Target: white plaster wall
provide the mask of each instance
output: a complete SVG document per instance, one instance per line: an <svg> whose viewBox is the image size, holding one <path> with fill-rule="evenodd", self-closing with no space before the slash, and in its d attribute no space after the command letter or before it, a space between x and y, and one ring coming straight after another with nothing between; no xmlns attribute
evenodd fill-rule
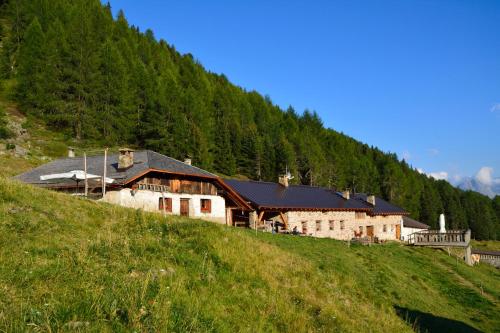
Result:
<svg viewBox="0 0 500 333"><path fill-rule="evenodd" d="M294 211L286 213L290 232L296 226L299 232L302 232L302 222L306 221L308 229L308 235L321 238L325 237L343 240L348 240L354 237L354 231L359 231L359 227L363 225L363 236L366 236L366 226L374 226L374 236L382 240L396 240L396 226L401 224L402 216L370 216L360 219L355 219L355 212L343 211L331 211L327 212L313 211ZM321 221L321 231L316 230L316 221ZM330 230L329 220L334 220L334 225L333 230ZM344 221L344 229L341 229L341 221ZM273 219L280 222L281 220L279 216ZM382 230L384 225L386 225L386 231Z"/></svg>
<svg viewBox="0 0 500 333"><path fill-rule="evenodd" d="M164 198L172 198L172 212L166 214L176 215L180 215L180 198L189 199L189 216L217 222L222 223L226 222L225 200L222 196L190 194L164 193ZM138 190L133 196L129 188L107 192L103 201L131 208L142 209L146 211L163 213L158 208L158 202L162 195L161 193L147 190ZM201 199L211 199L211 213L201 212Z"/></svg>
<svg viewBox="0 0 500 333"><path fill-rule="evenodd" d="M405 241L407 241L409 236L410 235L416 232L419 232L427 230L428 229L414 228L402 227L402 231L401 236L402 234L402 239Z"/></svg>

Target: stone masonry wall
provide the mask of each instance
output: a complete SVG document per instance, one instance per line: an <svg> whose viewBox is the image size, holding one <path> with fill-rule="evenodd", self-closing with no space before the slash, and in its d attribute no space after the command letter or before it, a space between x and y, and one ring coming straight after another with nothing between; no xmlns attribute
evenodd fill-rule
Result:
<svg viewBox="0 0 500 333"><path fill-rule="evenodd" d="M362 236L366 236L366 226L373 226L374 232L374 236L382 240L396 240L396 225L401 225L401 216L370 216L366 215L360 218L356 218L355 212L343 211L330 211L326 212L314 211L295 211L286 213L288 220L289 230L293 230L295 226L299 232L303 232L303 226L307 227L307 235L324 238L331 238L343 240L348 240L354 237L354 231L358 232L362 226ZM273 220L281 221L278 216Z"/></svg>

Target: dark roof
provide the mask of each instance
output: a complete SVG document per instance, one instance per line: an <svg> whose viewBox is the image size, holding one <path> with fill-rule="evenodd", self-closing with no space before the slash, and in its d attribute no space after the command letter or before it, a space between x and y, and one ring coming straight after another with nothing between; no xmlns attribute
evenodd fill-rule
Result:
<svg viewBox="0 0 500 333"><path fill-rule="evenodd" d="M430 228L430 226L421 222L415 220L410 218L407 216L403 216L403 226L407 228L411 228L428 229Z"/></svg>
<svg viewBox="0 0 500 333"><path fill-rule="evenodd" d="M299 185L291 185L286 187L277 183L256 181L244 181L229 179L223 180L237 193L258 208L265 209L286 209L309 210L368 210L371 208L357 200L346 200L340 194L333 190L325 188Z"/></svg>
<svg viewBox="0 0 500 333"><path fill-rule="evenodd" d="M471 253L476 254L490 255L495 256L500 256L500 251L487 250L473 249L472 248Z"/></svg>
<svg viewBox="0 0 500 333"><path fill-rule="evenodd" d="M124 183L128 180L142 174L148 170L153 169L171 173L202 177L217 178L217 176L211 173L169 157L149 150L134 152L134 165L125 170L118 170L118 158L119 154L112 154L107 157L107 177L115 179L115 183ZM83 157L77 157L73 158L68 158L58 159L38 167L15 177L15 178L27 183L48 185L55 182L40 180L40 176L49 174L60 173L84 169L84 161ZM87 156L87 172L91 174L102 176L104 167L104 155Z"/></svg>
<svg viewBox="0 0 500 333"><path fill-rule="evenodd" d="M404 215L409 214L405 210L386 201L378 197L375 198L375 205L368 203L367 200L368 195L363 193L357 193L353 195L352 194L352 198L362 202L372 208L372 215Z"/></svg>

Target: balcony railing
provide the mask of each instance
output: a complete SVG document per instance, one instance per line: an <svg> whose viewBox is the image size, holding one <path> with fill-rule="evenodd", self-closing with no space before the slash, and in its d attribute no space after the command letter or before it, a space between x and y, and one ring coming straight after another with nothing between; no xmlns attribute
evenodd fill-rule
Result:
<svg viewBox="0 0 500 333"><path fill-rule="evenodd" d="M169 192L171 191L171 187L166 185L158 185L150 184L140 183L136 185L139 190L148 190L158 192Z"/></svg>
<svg viewBox="0 0 500 333"><path fill-rule="evenodd" d="M428 231L417 232L410 235L407 242L414 245L423 246L448 247L466 247L469 245L471 236L471 230L452 230L444 232L441 232L437 230L430 230Z"/></svg>
<svg viewBox="0 0 500 333"><path fill-rule="evenodd" d="M151 184L143 183L137 183L137 190L147 190L157 192L173 193L186 194L214 195L218 195L217 189L213 185L207 186L209 185L202 186L198 184L183 184L175 190L172 186L168 185Z"/></svg>

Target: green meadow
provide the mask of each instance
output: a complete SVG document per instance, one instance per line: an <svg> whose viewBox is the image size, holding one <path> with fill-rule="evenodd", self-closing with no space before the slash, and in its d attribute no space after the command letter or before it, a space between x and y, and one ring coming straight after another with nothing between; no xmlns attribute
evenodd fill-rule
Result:
<svg viewBox="0 0 500 333"><path fill-rule="evenodd" d="M395 243L366 247L328 239L274 235L178 217L165 217L78 198L25 185L0 176L0 332L75 332L341 332L500 332L500 271L486 265L468 267L460 260L444 251L410 247Z"/></svg>

